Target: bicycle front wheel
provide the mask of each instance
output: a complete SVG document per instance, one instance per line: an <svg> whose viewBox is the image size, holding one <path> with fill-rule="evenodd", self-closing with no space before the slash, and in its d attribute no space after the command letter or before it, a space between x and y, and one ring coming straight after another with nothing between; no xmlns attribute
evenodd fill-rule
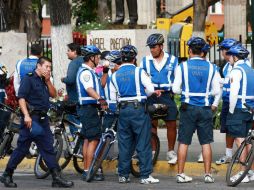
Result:
<svg viewBox="0 0 254 190"><path fill-rule="evenodd" d="M103 161L107 155L109 151L111 144L110 145L111 141L111 140L108 136L103 143L102 143L99 151L96 157L93 158L92 164L91 164L87 174L86 181L89 182L90 182L98 170L100 168Z"/></svg>
<svg viewBox="0 0 254 190"><path fill-rule="evenodd" d="M254 152L254 146L253 148L254 142L254 141L250 139L245 139L235 153L232 158L232 160L228 166L227 171L226 177L226 181L228 186L236 186L244 179L248 172L251 167L254 157L253 150ZM246 148L249 150L246 155L246 157L244 160L242 157L243 153L245 152Z"/></svg>
<svg viewBox="0 0 254 190"><path fill-rule="evenodd" d="M158 137L157 134L153 133L152 133L151 137L152 151L153 151L152 154L152 162L153 166L155 165L158 159L159 154L160 150L160 142ZM140 167L139 169L140 162L138 158L137 152L136 151L132 157L131 166L131 171L132 175L136 177L140 177Z"/></svg>

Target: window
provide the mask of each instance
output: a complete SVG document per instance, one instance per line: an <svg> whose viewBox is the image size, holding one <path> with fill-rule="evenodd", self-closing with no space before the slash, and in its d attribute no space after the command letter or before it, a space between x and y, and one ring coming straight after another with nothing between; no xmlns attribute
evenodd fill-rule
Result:
<svg viewBox="0 0 254 190"><path fill-rule="evenodd" d="M222 3L221 2L217 2L217 3L211 6L210 6L209 10L210 8L210 13L213 14L223 14L222 11Z"/></svg>
<svg viewBox="0 0 254 190"><path fill-rule="evenodd" d="M48 3L46 4L44 4L42 8L42 16L43 18L47 18L50 17L49 7Z"/></svg>

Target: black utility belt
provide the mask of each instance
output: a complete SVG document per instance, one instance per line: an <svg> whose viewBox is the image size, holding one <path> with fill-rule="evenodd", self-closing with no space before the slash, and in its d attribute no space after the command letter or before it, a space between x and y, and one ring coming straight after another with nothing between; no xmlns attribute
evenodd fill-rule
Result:
<svg viewBox="0 0 254 190"><path fill-rule="evenodd" d="M47 115L47 111L43 110L34 110L30 112L30 115L35 115L41 117L46 117Z"/></svg>
<svg viewBox="0 0 254 190"><path fill-rule="evenodd" d="M98 108L101 106L98 104L86 104L82 105L78 105L79 108L85 107L89 107Z"/></svg>
<svg viewBox="0 0 254 190"><path fill-rule="evenodd" d="M136 108L146 106L146 103L142 102L134 101L121 101L119 104L120 108L122 108L128 106L134 106Z"/></svg>

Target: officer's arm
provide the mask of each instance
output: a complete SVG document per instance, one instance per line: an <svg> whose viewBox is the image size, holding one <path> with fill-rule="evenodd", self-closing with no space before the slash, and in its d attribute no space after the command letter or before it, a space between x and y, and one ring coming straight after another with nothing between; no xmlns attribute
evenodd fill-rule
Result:
<svg viewBox="0 0 254 190"><path fill-rule="evenodd" d="M222 81L223 81L221 77L220 76L219 72L217 71L215 74L215 75L212 81L212 94L215 96L214 101L212 105L213 106L218 107L220 100L222 96L222 89L223 85Z"/></svg>
<svg viewBox="0 0 254 190"><path fill-rule="evenodd" d="M103 73L103 74L101 78L101 84L103 88L106 86L108 75L108 73Z"/></svg>
<svg viewBox="0 0 254 190"><path fill-rule="evenodd" d="M90 97L91 97L97 100L101 97L100 96L92 87L90 87L86 89L86 91Z"/></svg>
<svg viewBox="0 0 254 190"><path fill-rule="evenodd" d="M172 89L175 94L181 94L182 90L181 91L182 81L182 73L181 68L182 67L178 66L175 73L175 78L174 80Z"/></svg>
<svg viewBox="0 0 254 190"><path fill-rule="evenodd" d="M18 95L18 91L20 86L20 83L19 70L21 62L22 61L19 61L16 66L14 74L14 81L13 82L16 95L17 96Z"/></svg>
<svg viewBox="0 0 254 190"><path fill-rule="evenodd" d="M150 96L155 92L154 87L152 83L150 78L146 72L142 69L141 76L141 81L145 88L145 93L146 91L147 96Z"/></svg>
<svg viewBox="0 0 254 190"><path fill-rule="evenodd" d="M57 95L56 89L55 88L50 80L46 80L48 81L45 81L46 85L47 85L50 97L55 98Z"/></svg>
<svg viewBox="0 0 254 190"><path fill-rule="evenodd" d="M230 74L230 79L231 83L230 88L230 94L229 101L230 103L229 108L229 112L233 114L234 112L235 107L237 102L239 90L240 88L240 82L242 78L242 74L240 70L234 69L233 69Z"/></svg>

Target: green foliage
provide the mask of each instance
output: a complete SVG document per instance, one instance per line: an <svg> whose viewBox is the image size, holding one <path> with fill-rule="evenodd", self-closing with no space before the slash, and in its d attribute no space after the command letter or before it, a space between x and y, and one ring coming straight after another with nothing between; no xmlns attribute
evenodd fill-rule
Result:
<svg viewBox="0 0 254 190"><path fill-rule="evenodd" d="M74 30L75 32L79 32L83 34L85 34L87 30L102 30L106 28L107 26L107 24L103 23L92 22L90 23L91 22L86 22L86 23L76 27Z"/></svg>
<svg viewBox="0 0 254 190"><path fill-rule="evenodd" d="M79 0L72 0L72 11L74 18L77 18L79 23L83 23L95 21L97 20L97 11L98 1L96 0L85 0L87 1Z"/></svg>

